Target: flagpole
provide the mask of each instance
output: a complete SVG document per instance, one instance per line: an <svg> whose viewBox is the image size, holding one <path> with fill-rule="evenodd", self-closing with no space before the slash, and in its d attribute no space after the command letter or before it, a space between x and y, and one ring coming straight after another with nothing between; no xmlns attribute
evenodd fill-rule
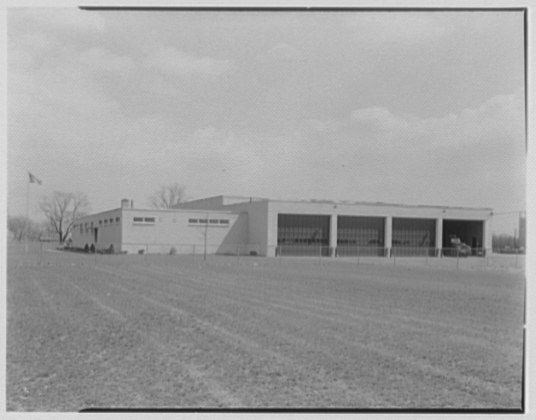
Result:
<svg viewBox="0 0 536 420"><path fill-rule="evenodd" d="M28 179L27 180L27 188L26 207L26 211L25 232L25 253L28 253L28 240L29 220L29 211L30 187L30 183Z"/></svg>

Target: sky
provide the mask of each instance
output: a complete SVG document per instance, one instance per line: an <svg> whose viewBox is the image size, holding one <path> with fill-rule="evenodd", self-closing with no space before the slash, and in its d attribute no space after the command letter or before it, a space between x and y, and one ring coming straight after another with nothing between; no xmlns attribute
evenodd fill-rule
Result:
<svg viewBox="0 0 536 420"><path fill-rule="evenodd" d="M177 182L184 186L189 200L221 194L296 200L321 199L433 205L486 207L498 212L493 229L512 233L517 224L517 212L525 208L526 164L523 14L519 12L223 12L159 12L89 11L67 8L9 8L7 12L7 58L8 72L7 113L7 214L25 214L29 170L44 182L30 185L30 215L38 219L38 199L55 191L87 193L93 213L119 207L121 198L133 199L136 207L149 207L149 196L163 185Z"/></svg>

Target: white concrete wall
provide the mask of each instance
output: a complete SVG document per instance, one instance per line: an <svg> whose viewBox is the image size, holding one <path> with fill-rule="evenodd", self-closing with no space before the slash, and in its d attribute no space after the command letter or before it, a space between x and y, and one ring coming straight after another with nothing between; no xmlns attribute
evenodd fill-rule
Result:
<svg viewBox="0 0 536 420"><path fill-rule="evenodd" d="M273 224L273 215L269 214L267 201L248 203L247 207L248 215L248 230L249 242L258 246L259 248L259 254L263 256L271 255L275 255L275 246L272 245L273 239L269 235L269 225ZM277 218L275 223L277 226ZM277 236L275 240L277 242Z"/></svg>
<svg viewBox="0 0 536 420"><path fill-rule="evenodd" d="M337 218L338 219L336 214L332 214L330 217L330 225L329 238L329 242L330 252L334 252L334 251L337 247L338 222Z"/></svg>
<svg viewBox="0 0 536 420"><path fill-rule="evenodd" d="M471 208L431 206L416 206L373 203L345 204L338 203L310 202L270 201L270 208L274 208L279 213L329 215L333 214L342 215L384 217L390 216L395 217L428 218L438 219L436 218L468 220L484 220L488 218L492 210L481 208Z"/></svg>
<svg viewBox="0 0 536 420"><path fill-rule="evenodd" d="M436 218L435 235L435 247L438 251L438 256L442 255L441 254L442 245L443 241L443 220L442 218L438 218L437 220Z"/></svg>
<svg viewBox="0 0 536 420"><path fill-rule="evenodd" d="M367 203L351 204L324 202L302 202L280 201L269 201L269 224L268 228L269 236L272 240L269 244L269 248L277 243L277 214L294 214L323 215L330 216L332 221L339 215L385 217L385 241L384 246L388 249L392 248L392 218L412 218L441 220L445 219L456 220L486 220L490 217L491 209L477 208L466 208L431 206L413 206L386 204L372 204ZM331 223L330 244L336 243L336 230ZM484 229L484 240L491 242L489 229ZM442 237L442 224L439 233L436 229L436 239Z"/></svg>
<svg viewBox="0 0 536 420"><path fill-rule="evenodd" d="M178 254L203 253L205 246L205 231L206 233L207 253L235 253L238 249L242 254L246 251L243 246L247 243L247 214L234 214L228 211L190 210L157 210L123 209L123 227L122 250L131 253L137 253L141 250L150 253L169 253L173 246ZM190 223L188 219L230 220L228 225L208 223L208 227L203 223L196 224ZM134 217L155 217L155 223L142 223L134 222Z"/></svg>
<svg viewBox="0 0 536 420"><path fill-rule="evenodd" d="M92 215L79 219L74 223L77 225L72 232L73 247L78 248L84 248L86 244L89 246L94 245L96 250L107 249L113 244L115 252L119 252L121 247L121 237L122 223L121 208L112 210ZM94 241L94 229L98 228L97 242ZM81 231L80 227L81 223L84 227Z"/></svg>
<svg viewBox="0 0 536 420"><path fill-rule="evenodd" d="M483 225L483 246L486 250L486 252L490 252L491 254L492 246L492 219L491 217L485 221Z"/></svg>
<svg viewBox="0 0 536 420"><path fill-rule="evenodd" d="M390 256L391 248L392 250L392 217L388 215L385 219L384 224L385 222L384 229L384 246L386 250L386 256Z"/></svg>
<svg viewBox="0 0 536 420"><path fill-rule="evenodd" d="M389 227L389 221L394 217L428 218L435 219L486 220L484 227L484 241L487 247L491 247L490 209L421 206L363 203L353 204L322 202L303 202L256 200L250 202L243 202L227 205L224 210L206 209L153 210L124 208L112 210L83 218L76 223L93 222L99 229L97 248L106 248L113 244L116 251L168 253L173 246L178 253L184 253L203 252L205 232L205 225L193 225L188 222L189 218L229 219L229 225L208 225L207 252L234 253L241 245L240 252L257 251L259 255L274 256L277 243L277 214L302 214L331 216L333 221L340 215L382 217L386 218L385 247L390 248L391 233ZM72 236L74 246L83 248L86 243L93 244L93 232L75 229ZM193 201L192 206L220 208L223 203L224 195ZM133 221L133 217L156 217L155 224L138 224ZM98 221L111 218L121 217L120 223L104 224ZM332 222L330 243L336 244L336 230ZM439 236L436 228L436 241Z"/></svg>
<svg viewBox="0 0 536 420"><path fill-rule="evenodd" d="M181 208L185 209L189 209L218 210L223 208L224 202L224 195L219 195L221 196L217 196L200 199L189 201L182 204Z"/></svg>

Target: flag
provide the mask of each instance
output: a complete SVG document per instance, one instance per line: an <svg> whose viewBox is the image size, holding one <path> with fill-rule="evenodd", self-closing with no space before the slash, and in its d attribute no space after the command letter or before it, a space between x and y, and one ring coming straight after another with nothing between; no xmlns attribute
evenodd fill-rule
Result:
<svg viewBox="0 0 536 420"><path fill-rule="evenodd" d="M32 173L28 172L29 176L29 182L32 183L36 183L40 185L42 184L42 181L39 179L34 175Z"/></svg>

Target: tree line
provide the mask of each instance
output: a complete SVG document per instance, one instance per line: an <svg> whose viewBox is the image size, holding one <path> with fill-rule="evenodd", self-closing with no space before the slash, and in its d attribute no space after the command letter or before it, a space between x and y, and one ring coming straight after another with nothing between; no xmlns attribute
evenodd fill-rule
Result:
<svg viewBox="0 0 536 420"><path fill-rule="evenodd" d="M520 238L510 234L494 234L492 237L492 248L495 250L499 250L512 249L512 250L520 248L525 248L526 244L521 241Z"/></svg>
<svg viewBox="0 0 536 420"><path fill-rule="evenodd" d="M39 208L45 217L45 221L40 223L34 221L25 216L8 216L7 223L8 231L11 235L13 240L22 241L26 239L32 241L55 238L61 245L70 237L73 226L76 220L90 213L90 204L86 194L80 192L74 193L54 191L51 195L42 198L39 203ZM181 207L185 200L185 188L177 183L167 185L163 185L149 197L149 204L155 208L167 208L172 209Z"/></svg>

